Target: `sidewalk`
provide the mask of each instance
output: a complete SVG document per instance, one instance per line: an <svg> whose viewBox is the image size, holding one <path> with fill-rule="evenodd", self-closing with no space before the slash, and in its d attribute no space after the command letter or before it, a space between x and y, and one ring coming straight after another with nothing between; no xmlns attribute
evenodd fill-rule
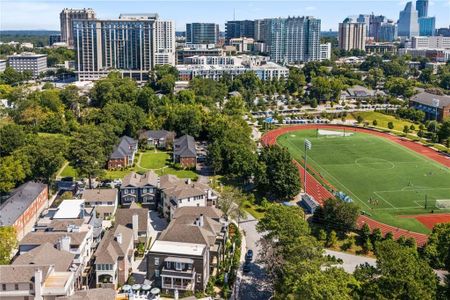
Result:
<svg viewBox="0 0 450 300"><path fill-rule="evenodd" d="M239 297L240 291L240 287L243 274L243 263L245 262L245 258L246 250L247 250L246 243L245 234L243 230L238 226L242 236L241 244L241 248L240 265L237 272L236 279L234 286L233 291L230 297L230 300L236 300L240 299Z"/></svg>

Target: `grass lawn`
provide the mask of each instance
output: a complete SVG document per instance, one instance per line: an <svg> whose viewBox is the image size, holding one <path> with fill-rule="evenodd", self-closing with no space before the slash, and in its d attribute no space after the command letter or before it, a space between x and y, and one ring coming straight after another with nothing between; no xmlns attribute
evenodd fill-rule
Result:
<svg viewBox="0 0 450 300"><path fill-rule="evenodd" d="M244 210L258 220L264 217L265 211L263 208L255 204L253 204L248 201L247 200L244 204Z"/></svg>
<svg viewBox="0 0 450 300"><path fill-rule="evenodd" d="M308 151L308 163L336 188L351 197L366 212L375 219L393 226L399 227L418 232L429 233L428 229L415 219L399 218L400 215L410 214L429 213L433 208L436 212L435 199L450 199L450 170L435 162L393 142L380 137L362 133L356 133L349 137L331 136L316 136L316 130L306 130L286 134L278 138L279 144L287 147L297 161L302 161L304 145L304 139L308 138L312 143L312 150ZM424 209L426 198L428 209Z"/></svg>
<svg viewBox="0 0 450 300"><path fill-rule="evenodd" d="M76 171L73 167L68 164L62 171L60 174L61 177L75 177L77 176Z"/></svg>
<svg viewBox="0 0 450 300"><path fill-rule="evenodd" d="M394 130L396 130L402 132L406 124L409 128L409 126L413 125L417 128L415 129L418 130L418 125L411 122L395 118L394 116L388 115L378 112L371 111L369 112L363 112L353 113L352 115L356 120L357 116L362 116L365 122L369 122L371 126L373 120L377 120L377 127L381 128L388 129L388 122L392 122L394 126Z"/></svg>
<svg viewBox="0 0 450 300"><path fill-rule="evenodd" d="M169 167L162 169L156 171L157 174L161 176L161 175L170 174L174 175L180 178L189 178L193 180L197 180L198 178L198 176L196 172L191 170L177 170L173 168Z"/></svg>
<svg viewBox="0 0 450 300"><path fill-rule="evenodd" d="M146 152L142 154L141 155L140 164L139 162L140 167L144 168L145 169L158 169L163 168L166 164L170 157L169 153L165 152L159 152L149 151L151 152Z"/></svg>

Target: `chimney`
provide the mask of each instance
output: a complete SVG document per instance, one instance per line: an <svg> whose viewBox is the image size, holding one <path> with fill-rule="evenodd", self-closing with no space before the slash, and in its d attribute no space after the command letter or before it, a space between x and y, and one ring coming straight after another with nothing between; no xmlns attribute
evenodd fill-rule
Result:
<svg viewBox="0 0 450 300"><path fill-rule="evenodd" d="M115 237L117 242L120 244L122 244L122 233L117 233Z"/></svg>
<svg viewBox="0 0 450 300"><path fill-rule="evenodd" d="M34 275L34 292L35 296L34 299L37 300L43 300L42 293L43 277L42 270L40 269L36 269Z"/></svg>
<svg viewBox="0 0 450 300"><path fill-rule="evenodd" d="M204 218L203 214L200 214L199 221L199 226L202 227L204 226Z"/></svg>
<svg viewBox="0 0 450 300"><path fill-rule="evenodd" d="M64 250L65 251L70 252L70 249L71 237L66 235L67 236L62 237L60 241L60 245L59 246L60 250Z"/></svg>
<svg viewBox="0 0 450 300"><path fill-rule="evenodd" d="M139 222L139 218L138 214L134 214L132 217L132 227L134 240L136 241L138 240Z"/></svg>
<svg viewBox="0 0 450 300"><path fill-rule="evenodd" d="M186 183L187 185L191 184L191 179L187 178L189 179L186 179Z"/></svg>

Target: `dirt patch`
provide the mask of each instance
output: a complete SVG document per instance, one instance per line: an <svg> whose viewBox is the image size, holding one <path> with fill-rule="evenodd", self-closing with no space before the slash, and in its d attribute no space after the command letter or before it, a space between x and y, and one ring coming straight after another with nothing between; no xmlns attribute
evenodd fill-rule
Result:
<svg viewBox="0 0 450 300"><path fill-rule="evenodd" d="M420 222L428 228L431 229L433 228L435 224L440 223L450 223L450 214L422 214L420 215L416 215L402 216L402 218L414 218Z"/></svg>

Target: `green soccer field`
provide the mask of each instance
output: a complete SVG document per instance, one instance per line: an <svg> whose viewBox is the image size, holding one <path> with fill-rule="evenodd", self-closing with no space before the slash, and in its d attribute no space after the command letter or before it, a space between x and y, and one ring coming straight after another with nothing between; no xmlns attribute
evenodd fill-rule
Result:
<svg viewBox="0 0 450 300"><path fill-rule="evenodd" d="M418 232L429 233L428 229L415 219L398 217L404 215L426 213L432 210L442 212L435 208L435 199L450 199L450 169L443 166L423 156L384 138L362 133L354 133L350 136L317 136L316 130L307 130L303 131L291 132L278 137L278 144L287 147L295 159L302 162L304 153L304 138L311 140L312 148L308 153L308 163L337 189L345 193L358 203L362 210L367 212L375 219L393 226L399 227ZM426 202L428 210L424 208Z"/></svg>

